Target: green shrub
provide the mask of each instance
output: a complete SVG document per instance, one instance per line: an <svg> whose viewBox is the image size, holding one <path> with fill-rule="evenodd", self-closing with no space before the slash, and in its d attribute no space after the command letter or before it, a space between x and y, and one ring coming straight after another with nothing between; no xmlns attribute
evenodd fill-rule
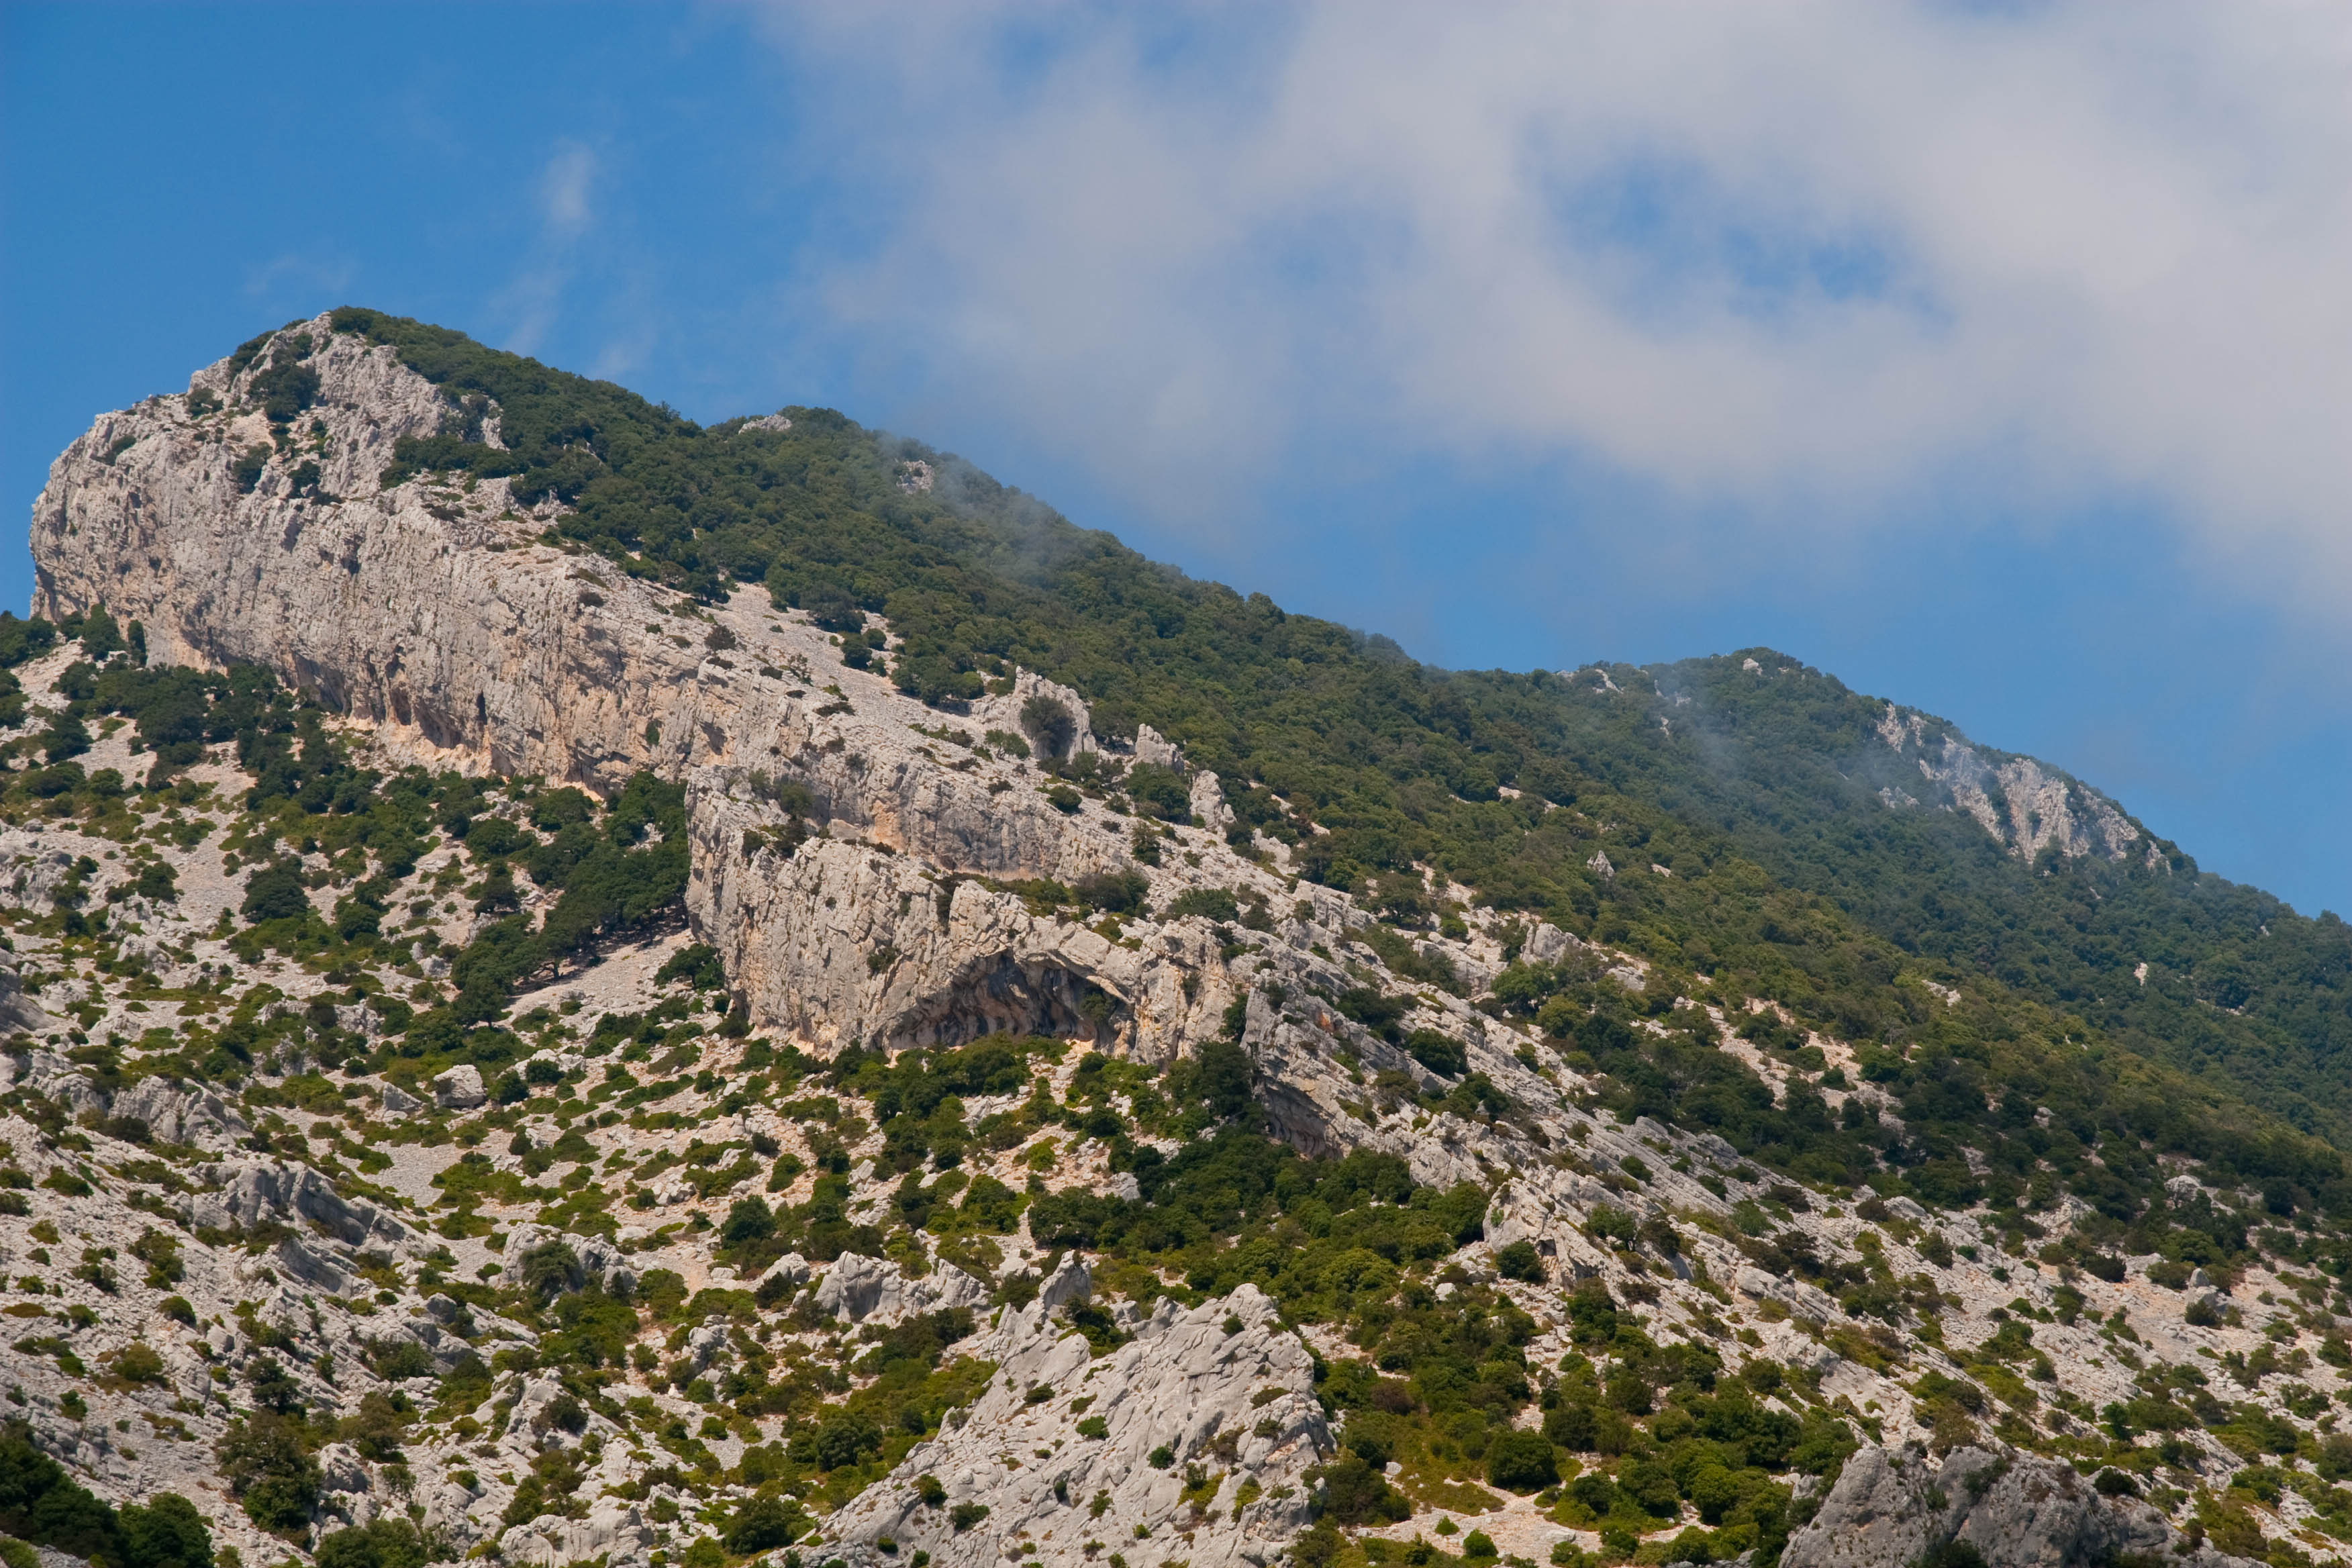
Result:
<svg viewBox="0 0 2352 1568"><path fill-rule="evenodd" d="M143 1342L134 1342L114 1353L111 1362L112 1373L126 1383L137 1385L157 1384L167 1381L167 1369L160 1353L154 1347Z"/></svg>
<svg viewBox="0 0 2352 1568"><path fill-rule="evenodd" d="M735 1200L719 1228L719 1238L722 1246L733 1247L751 1242L763 1240L775 1234L776 1225L774 1216L765 1201L755 1195Z"/></svg>
<svg viewBox="0 0 2352 1568"><path fill-rule="evenodd" d="M1034 743L1040 754L1049 759L1060 758L1067 752L1076 737L1076 719L1066 705L1058 700L1040 693L1028 698L1021 710L1020 721L1024 730Z"/></svg>
<svg viewBox="0 0 2352 1568"><path fill-rule="evenodd" d="M1467 1050L1460 1042L1434 1029L1420 1028L1410 1032L1403 1043L1408 1053L1423 1067L1441 1077L1459 1078L1468 1070Z"/></svg>
<svg viewBox="0 0 2352 1568"><path fill-rule="evenodd" d="M1113 913L1132 913L1141 909L1149 889L1149 881L1140 873L1130 869L1093 874L1081 879L1073 889L1080 900L1095 909Z"/></svg>
<svg viewBox="0 0 2352 1568"><path fill-rule="evenodd" d="M815 1460L822 1468L831 1470L856 1464L866 1455L880 1450L883 1434L874 1422L857 1415L845 1413L828 1418L817 1430L814 1440Z"/></svg>
<svg viewBox="0 0 2352 1568"><path fill-rule="evenodd" d="M1495 1255L1497 1272L1505 1279L1532 1283L1543 1283L1548 1277L1540 1257L1533 1243L1522 1240L1499 1248Z"/></svg>
<svg viewBox="0 0 2352 1568"><path fill-rule="evenodd" d="M423 1568L433 1557L430 1543L412 1521L387 1515L361 1527L349 1527L324 1533L312 1553L316 1568Z"/></svg>
<svg viewBox="0 0 2352 1568"><path fill-rule="evenodd" d="M250 875L240 907L240 914L249 923L299 917L312 910L298 862L281 859Z"/></svg>
<svg viewBox="0 0 2352 1568"><path fill-rule="evenodd" d="M259 1409L233 1422L215 1447L223 1475L251 1521L265 1530L289 1531L307 1527L321 1494L322 1477L309 1447L304 1428L283 1415Z"/></svg>
<svg viewBox="0 0 2352 1568"><path fill-rule="evenodd" d="M1526 1494L1557 1484L1559 1479L1552 1445L1539 1433L1511 1429L1496 1436L1487 1447L1487 1479L1502 1489Z"/></svg>
<svg viewBox="0 0 2352 1568"><path fill-rule="evenodd" d="M1220 888L1193 888L1186 889L1171 900L1162 916L1169 921L1195 918L1230 923L1239 921L1240 910L1235 896L1230 889Z"/></svg>
<svg viewBox="0 0 2352 1568"><path fill-rule="evenodd" d="M375 1342L368 1357L371 1369L380 1378L394 1382L415 1377L434 1375L437 1365L430 1352L413 1340L403 1338Z"/></svg>
<svg viewBox="0 0 2352 1568"><path fill-rule="evenodd" d="M1124 781L1125 789L1139 809L1164 821L1181 824L1190 822L1190 788L1181 776L1171 769L1150 763L1138 763L1129 769Z"/></svg>
<svg viewBox="0 0 2352 1568"><path fill-rule="evenodd" d="M250 493L257 486L266 469L273 449L267 444L257 444L247 448L234 460L229 475L240 493Z"/></svg>
<svg viewBox="0 0 2352 1568"><path fill-rule="evenodd" d="M1549 1444L1576 1452L1590 1452L1594 1449L1598 1416L1590 1404L1565 1403L1545 1413L1541 1434Z"/></svg>
<svg viewBox="0 0 2352 1568"><path fill-rule="evenodd" d="M797 1510L779 1497L755 1495L740 1504L723 1533L726 1550L741 1556L787 1545L794 1539L803 1521Z"/></svg>
<svg viewBox="0 0 2352 1568"><path fill-rule="evenodd" d="M1324 1515L1339 1525L1349 1528L1398 1522L1411 1516L1411 1503L1360 1454L1348 1452L1323 1467Z"/></svg>

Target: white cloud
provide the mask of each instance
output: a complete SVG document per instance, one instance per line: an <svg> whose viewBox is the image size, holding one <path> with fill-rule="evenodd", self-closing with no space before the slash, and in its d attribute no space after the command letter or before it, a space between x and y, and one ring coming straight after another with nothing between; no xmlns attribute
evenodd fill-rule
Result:
<svg viewBox="0 0 2352 1568"><path fill-rule="evenodd" d="M586 227L592 219L591 191L598 169L595 155L588 147L574 142L561 142L542 171L540 186L542 215L550 232L562 236L575 235Z"/></svg>
<svg viewBox="0 0 2352 1568"><path fill-rule="evenodd" d="M2214 553L2292 591L2333 595L2352 581L2352 12L2294 4L1903 7L1837 3L1431 6L1332 1L1282 13L1152 11L792 11L773 29L845 129L837 155L895 210L877 252L832 272L825 299L850 329L920 356L945 395L988 402L1050 438L1089 448L1140 503L1207 510L1288 455L1345 427L1399 455L1592 460L1705 510L1728 501L1774 526L1857 527L1938 485L1967 488L2036 511L2126 496L2157 502Z"/></svg>
<svg viewBox="0 0 2352 1568"><path fill-rule="evenodd" d="M501 346L516 353L533 354L553 328L573 279L578 247L593 226L592 189L599 169L595 153L583 144L566 139L559 142L541 171L537 184L541 225L530 253L498 297L499 307L515 321Z"/></svg>
<svg viewBox="0 0 2352 1568"><path fill-rule="evenodd" d="M246 268L243 292L249 298L264 301L338 294L347 291L358 270L347 258L289 251Z"/></svg>

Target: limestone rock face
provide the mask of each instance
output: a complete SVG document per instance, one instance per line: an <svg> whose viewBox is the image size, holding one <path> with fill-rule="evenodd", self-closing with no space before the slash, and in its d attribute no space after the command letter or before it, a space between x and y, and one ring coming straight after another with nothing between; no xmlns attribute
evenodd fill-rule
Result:
<svg viewBox="0 0 2352 1568"><path fill-rule="evenodd" d="M2030 861L2052 846L2069 860L2089 855L2115 861L2139 859L2153 868L2167 864L2151 837L2104 795L2031 758L1984 752L1956 732L1889 703L1876 728L1877 737L1898 755L1915 762L1920 777L1913 787L1973 819L2017 858ZM1922 802L1908 791L1891 785L1881 794L1890 806L1916 806Z"/></svg>
<svg viewBox="0 0 2352 1568"><path fill-rule="evenodd" d="M814 1306L850 1323L873 1322L887 1326L912 1315L956 1308L977 1309L986 1306L990 1288L961 1270L942 1263L926 1277L908 1278L895 1264L856 1254L845 1254L829 1268L814 1291Z"/></svg>
<svg viewBox="0 0 2352 1568"><path fill-rule="evenodd" d="M1162 1061L1214 1036L1244 989L1229 928L1202 918L1091 926L988 880L1087 888L1091 878L1134 873L1131 819L1090 803L1065 811L1034 768L983 743L986 734L1023 735L1038 703L1067 714L1066 752L1103 752L1080 694L1025 669L962 715L943 715L842 664L830 637L751 592L708 610L539 541L548 519L520 515L499 480L457 489L425 477L385 489L377 479L400 436L430 434L462 417L438 388L322 317L277 335L243 372L224 360L193 380L229 406L200 415L187 396L159 397L100 421L58 459L35 514L39 607L53 616L99 604L146 626L152 657L166 662L257 662L362 719L383 760L537 773L609 793L645 768L687 781L693 853L688 911L757 1025L780 1026L823 1055L854 1039L886 1046L953 1044L997 1030L1053 1033ZM267 441L260 414L235 412L259 365L300 336L318 376L315 486L297 487L293 454L268 457L249 492L237 488L235 456ZM1219 836L1232 819L1213 774L1192 778L1192 812L1212 830L1146 874L1148 911L1192 889L1231 889L1273 910L1297 901L1274 869L1230 852ZM1318 933L1301 926L1264 942L1255 981L1349 988L1343 966L1306 953ZM478 1075L462 1067L436 1084L444 1109L480 1104ZM1312 1142L1332 1109L1294 1104L1301 1137ZM1181 763L1164 738L1139 733L1137 756ZM1451 1025L1484 1038L1484 1022L1465 1010Z"/></svg>
<svg viewBox="0 0 2352 1568"><path fill-rule="evenodd" d="M1951 1541L1974 1548L1983 1562L2018 1568L2074 1568L2135 1556L2207 1568L2252 1568L2249 1562L2179 1538L2156 1510L2137 1500L2105 1498L2071 1467L2057 1461L1966 1448L1956 1450L1939 1466L1867 1445L1852 1457L1813 1520L1792 1535L1781 1557L1783 1568L1906 1568Z"/></svg>
<svg viewBox="0 0 2352 1568"><path fill-rule="evenodd" d="M115 1096L110 1110L112 1116L131 1119L145 1125L152 1136L164 1142L199 1147L220 1147L246 1135L249 1130L246 1119L210 1089L178 1084L164 1077L145 1078Z"/></svg>
<svg viewBox="0 0 2352 1568"><path fill-rule="evenodd" d="M570 1520L555 1515L542 1515L527 1524L512 1526L498 1539L499 1551L504 1561L544 1566L604 1559L617 1563L646 1560L648 1541L642 1513L635 1505L619 1500L600 1500L583 1520Z"/></svg>
<svg viewBox="0 0 2352 1568"><path fill-rule="evenodd" d="M266 1220L303 1223L350 1247L398 1244L410 1237L409 1229L366 1200L343 1196L313 1167L290 1165L270 1160L250 1159L203 1169L205 1189L191 1196L186 1214L191 1226L253 1229Z"/></svg>
<svg viewBox="0 0 2352 1568"><path fill-rule="evenodd" d="M14 1030L36 1031L47 1027L50 1021L47 1014L24 989L20 970L11 958L0 955L0 1031Z"/></svg>
<svg viewBox="0 0 2352 1568"><path fill-rule="evenodd" d="M1234 991L1206 922L1175 922L1136 948L1064 919L1033 914L1021 898L910 857L854 841L810 840L787 855L757 836L780 826L777 814L700 787L689 797L696 851L688 902L698 930L715 944L755 1017L815 1041L827 1054L853 1037L876 1045L956 1045L994 1032L1089 1037L1151 1059L1165 1059L1214 1031Z"/></svg>
<svg viewBox="0 0 2352 1568"><path fill-rule="evenodd" d="M1332 1452L1332 1439L1312 1393L1312 1355L1254 1285L1185 1311L1165 1299L1132 1326L1129 1342L1099 1355L1041 1299L1005 1317L972 1352L998 1363L996 1376L960 1422L910 1451L897 1469L825 1522L828 1539L867 1546L886 1537L946 1563L999 1560L1025 1536L1037 1542L1032 1561L1059 1568L1087 1563L1087 1539L1129 1535L1137 1525L1192 1532L1183 1552L1197 1568L1269 1562L1310 1517L1310 1488L1302 1472ZM959 1505L988 1511L959 1533L949 1516ZM1054 1457L1009 1470L1000 1455L1042 1451ZM937 1506L924 1504L919 1481L933 1476L946 1495Z"/></svg>

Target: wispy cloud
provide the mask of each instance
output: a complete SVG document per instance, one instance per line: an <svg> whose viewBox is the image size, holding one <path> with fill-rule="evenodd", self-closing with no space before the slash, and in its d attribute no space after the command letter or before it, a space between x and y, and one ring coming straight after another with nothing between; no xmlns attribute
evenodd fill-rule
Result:
<svg viewBox="0 0 2352 1568"><path fill-rule="evenodd" d="M592 220L591 195L598 166L594 153L576 141L561 142L542 171L540 184L542 216L551 234L572 237L584 230Z"/></svg>
<svg viewBox="0 0 2352 1568"><path fill-rule="evenodd" d="M359 269L348 258L289 252L247 268L242 289L247 298L265 303L283 298L308 299L320 295L339 294L349 289Z"/></svg>
<svg viewBox="0 0 2352 1568"><path fill-rule="evenodd" d="M539 172L536 191L541 222L531 250L497 301L515 322L502 343L509 352L534 353L554 324L575 271L578 248L592 232L595 218L592 199L599 164L593 149L567 138L559 142Z"/></svg>
<svg viewBox="0 0 2352 1568"><path fill-rule="evenodd" d="M1979 6L1843 3L1437 7L1328 3L1187 12L1181 31L1152 11L824 9L781 12L774 35L856 130L836 154L887 195L881 241L829 269L824 296L845 329L924 363L940 387L1100 459L1139 504L1206 515L1331 431L1374 432L1399 456L1580 461L1774 531L1865 528L1942 488L2051 515L2126 496L2175 518L2210 555L2288 595L2329 603L2352 583L2352 24L2341 9L2300 4Z"/></svg>

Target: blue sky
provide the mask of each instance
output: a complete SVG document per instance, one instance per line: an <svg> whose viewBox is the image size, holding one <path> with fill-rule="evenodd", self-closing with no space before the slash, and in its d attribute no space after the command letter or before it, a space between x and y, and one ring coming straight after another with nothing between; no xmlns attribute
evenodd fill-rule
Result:
<svg viewBox="0 0 2352 1568"><path fill-rule="evenodd" d="M2082 774L2221 872L2341 910L2352 876L2352 687L2344 634L2352 329L2340 302L2352 228L2339 172L2352 146L2351 47L2336 18L2291 9L2135 7L2000 7L1216 8L13 5L0 10L0 479L16 541L50 458L99 412L167 389L260 329L349 301L421 317L629 385L702 420L810 402L931 441L1185 569L1393 637L1435 663L1520 668L1664 659L1763 643ZM26 602L30 565L18 542L0 552L0 599Z"/></svg>

